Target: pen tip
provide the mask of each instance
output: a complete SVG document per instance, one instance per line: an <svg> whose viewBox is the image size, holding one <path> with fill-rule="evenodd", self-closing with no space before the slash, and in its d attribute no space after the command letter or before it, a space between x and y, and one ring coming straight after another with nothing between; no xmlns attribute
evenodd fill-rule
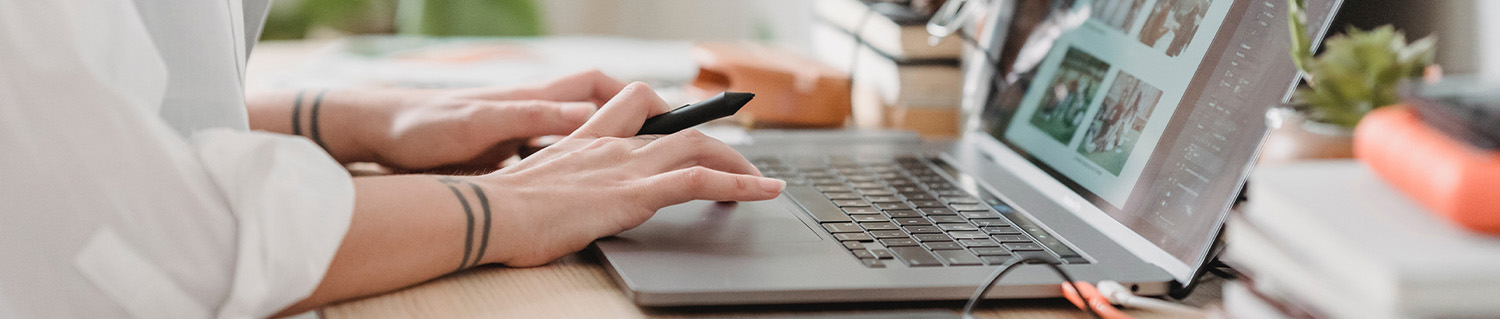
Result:
<svg viewBox="0 0 1500 319"><path fill-rule="evenodd" d="M743 105L747 103L754 97L754 93L742 92L726 92L728 91L722 93L725 100L734 104L739 105Z"/></svg>

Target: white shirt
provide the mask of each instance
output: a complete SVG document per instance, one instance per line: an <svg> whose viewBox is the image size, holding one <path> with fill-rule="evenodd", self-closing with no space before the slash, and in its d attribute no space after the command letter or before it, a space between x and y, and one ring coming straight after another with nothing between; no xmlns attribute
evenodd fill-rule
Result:
<svg viewBox="0 0 1500 319"><path fill-rule="evenodd" d="M205 318L250 318L267 316L309 295L320 281L348 227L353 208L353 186L347 172L317 146L303 138L248 131L242 88L244 64L269 0L69 0L0 0L0 318Z"/></svg>

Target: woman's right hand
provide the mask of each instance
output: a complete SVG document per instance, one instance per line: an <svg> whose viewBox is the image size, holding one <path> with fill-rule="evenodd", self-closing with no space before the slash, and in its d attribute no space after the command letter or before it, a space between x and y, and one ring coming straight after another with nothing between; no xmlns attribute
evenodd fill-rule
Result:
<svg viewBox="0 0 1500 319"><path fill-rule="evenodd" d="M493 262L514 266L536 266L583 249L593 240L622 232L642 224L661 208L693 200L736 201L755 201L775 198L785 185L783 181L762 177L755 167L726 144L691 129L668 135L633 136L647 117L668 111L669 107L650 87L634 82L609 101L590 119L571 135L512 166L475 179L497 197L496 206L501 211L487 256L494 256Z"/></svg>

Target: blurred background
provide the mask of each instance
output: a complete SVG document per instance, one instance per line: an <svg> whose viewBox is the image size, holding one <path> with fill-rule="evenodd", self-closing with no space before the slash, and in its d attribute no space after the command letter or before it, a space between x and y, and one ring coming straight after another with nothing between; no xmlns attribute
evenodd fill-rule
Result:
<svg viewBox="0 0 1500 319"><path fill-rule="evenodd" d="M285 40L309 38L327 38L353 34L408 34L446 36L530 36L553 35L598 35L697 41L714 40L752 40L772 43L802 50L807 48L807 30L812 18L812 1L798 0L535 0L275 0L261 40Z"/></svg>
<svg viewBox="0 0 1500 319"><path fill-rule="evenodd" d="M395 34L510 36L568 35L598 35L697 41L710 40L750 40L771 43L801 52L809 50L808 29L813 19L811 0L441 0L275 0L262 40L279 40L335 37L353 34ZM1450 73L1500 74L1500 59L1483 59L1489 56L1500 56L1500 20L1476 18L1487 16L1500 16L1500 2L1471 0L1346 0L1332 31L1337 32L1351 25L1367 29L1388 23L1406 31L1411 39L1440 33L1437 63Z"/></svg>

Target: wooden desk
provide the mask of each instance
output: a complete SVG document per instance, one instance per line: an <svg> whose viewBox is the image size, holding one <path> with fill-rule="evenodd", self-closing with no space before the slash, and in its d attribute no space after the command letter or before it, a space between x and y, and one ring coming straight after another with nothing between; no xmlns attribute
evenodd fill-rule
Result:
<svg viewBox="0 0 1500 319"><path fill-rule="evenodd" d="M947 309L956 314L963 303L933 303L878 305L813 305L742 306L729 308L643 309L632 304L610 278L599 262L592 257L572 255L542 267L518 268L487 266L447 276L416 286L378 296L338 304L321 310L325 319L360 318L602 318L733 318L756 314L782 314L838 312L854 314L904 309ZM978 312L981 318L1083 318L1087 316L1060 298L1033 300L987 300ZM1216 303L1219 298L1221 280L1211 279L1199 286L1185 302L1196 305ZM1169 318L1166 314L1134 310L1128 310L1136 318Z"/></svg>

